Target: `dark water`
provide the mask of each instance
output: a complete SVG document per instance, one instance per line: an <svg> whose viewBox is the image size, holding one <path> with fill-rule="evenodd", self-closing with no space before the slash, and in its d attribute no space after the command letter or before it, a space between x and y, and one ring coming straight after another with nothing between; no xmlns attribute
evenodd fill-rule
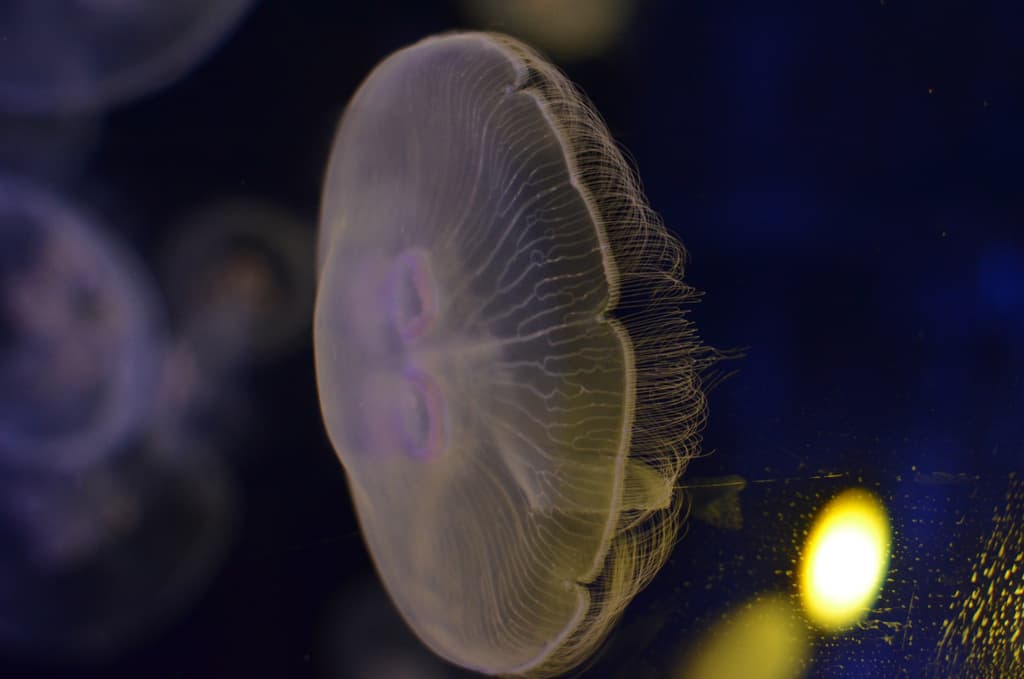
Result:
<svg viewBox="0 0 1024 679"><path fill-rule="evenodd" d="M642 2L620 42L602 57L564 65L636 160L651 203L691 252L688 280L707 293L692 315L707 343L748 349L735 375L714 389L705 444L711 454L691 464L692 477L742 476L748 483L739 495L743 527L718 527L694 520L657 580L637 598L584 677L666 677L727 611L767 592L796 597L795 563L814 514L831 496L848 487L871 488L886 504L894 528L889 576L865 623L833 636L808 627L807 677L1010 677L1024 672L1022 640L1024 520L1024 152L1023 9L1011 2L715 3ZM200 588L182 590L180 610L104 659L71 662L58 650L11 651L0 658L0 677L354 677L359 662L367 676L453 676L408 638L383 601L350 507L345 480L320 424L308 328L289 351L223 376L214 405L196 417L237 488L232 535ZM180 219L193 208L227 194L268 198L313 226L334 125L347 99L376 61L427 34L470 25L454 4L443 2L295 2L264 0L214 54L183 82L87 123L60 123L69 141L34 144L31 157L0 132L4 159L109 216L167 294L175 287L157 274ZM153 526L175 539L207 524L190 515ZM21 142L31 125L0 120ZM133 599L140 604L161 590L157 582ZM75 597L98 580L85 573Z"/></svg>

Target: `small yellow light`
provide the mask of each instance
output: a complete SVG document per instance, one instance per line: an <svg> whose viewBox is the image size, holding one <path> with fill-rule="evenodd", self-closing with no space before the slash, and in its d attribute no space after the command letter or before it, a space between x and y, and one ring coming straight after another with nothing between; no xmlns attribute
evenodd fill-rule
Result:
<svg viewBox="0 0 1024 679"><path fill-rule="evenodd" d="M839 630L855 624L866 616L878 595L888 570L891 536L890 522L885 507L875 495L860 489L851 489L842 493L829 502L820 513L805 545L800 575L800 587L804 609L814 623L828 630Z"/></svg>

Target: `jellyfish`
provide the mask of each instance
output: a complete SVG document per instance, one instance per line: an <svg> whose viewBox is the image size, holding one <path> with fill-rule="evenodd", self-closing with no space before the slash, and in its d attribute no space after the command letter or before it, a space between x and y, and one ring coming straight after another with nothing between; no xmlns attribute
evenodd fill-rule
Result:
<svg viewBox="0 0 1024 679"><path fill-rule="evenodd" d="M100 231L91 215L45 189L13 177L0 177L0 466L67 471L97 463L139 432L156 406L155 395L160 372L161 332L157 303L143 269L120 244Z"/></svg>
<svg viewBox="0 0 1024 679"><path fill-rule="evenodd" d="M215 456L164 449L162 441L152 439L134 446L130 452L73 474L24 472L0 476L0 646L6 655L25 661L89 662L108 658L162 629L192 604L205 589L229 550L236 517L236 491L226 468Z"/></svg>
<svg viewBox="0 0 1024 679"><path fill-rule="evenodd" d="M318 247L318 288L314 322L314 348L320 403L328 435L345 471L363 535L387 592L410 627L431 650L455 664L483 673L550 676L577 666L592 654L630 600L654 576L675 544L682 505L676 482L698 449L707 409L701 379L717 355L701 342L686 312L698 294L683 279L685 252L647 205L630 166L591 107L563 75L528 46L496 34L464 33L428 38L385 59L362 84L341 118L325 179Z"/></svg>
<svg viewBox="0 0 1024 679"><path fill-rule="evenodd" d="M0 24L4 33L0 45L0 109L31 114L58 114L100 111L157 90L176 80L200 62L238 22L251 4L251 0L78 0L14 0L0 4Z"/></svg>
<svg viewBox="0 0 1024 679"><path fill-rule="evenodd" d="M314 258L313 229L288 210L264 199L243 197L225 197L184 218L174 240L165 248L165 277L180 325L204 367L225 370L247 362L274 359L302 345L301 339L308 332L313 305L315 277L312 271Z"/></svg>

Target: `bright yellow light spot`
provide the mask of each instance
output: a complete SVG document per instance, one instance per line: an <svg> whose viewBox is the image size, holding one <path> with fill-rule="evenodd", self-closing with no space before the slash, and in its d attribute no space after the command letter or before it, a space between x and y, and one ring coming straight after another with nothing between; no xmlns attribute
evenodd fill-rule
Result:
<svg viewBox="0 0 1024 679"><path fill-rule="evenodd" d="M820 513L804 548L800 577L800 584L803 606L812 621L823 628L836 630L851 626L864 618L877 597L888 569L891 537L890 523L885 507L877 497L865 490L853 489L842 493L828 503Z"/></svg>
<svg viewBox="0 0 1024 679"><path fill-rule="evenodd" d="M797 679L804 675L809 653L809 643L806 627L788 598L777 594L759 596L726 613L717 624L710 628L685 656L675 675L679 679Z"/></svg>

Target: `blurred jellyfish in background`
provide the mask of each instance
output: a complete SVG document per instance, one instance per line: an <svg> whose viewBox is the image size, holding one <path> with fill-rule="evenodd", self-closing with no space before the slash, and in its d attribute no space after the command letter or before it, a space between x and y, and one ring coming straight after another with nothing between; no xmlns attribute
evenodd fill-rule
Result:
<svg viewBox="0 0 1024 679"><path fill-rule="evenodd" d="M180 439L168 435L191 391L178 383L162 320L161 305L140 265L125 248L101 229L96 217L51 191L7 175L0 180L0 649L2 655L54 662L107 657L161 627L196 599L225 555L235 521L235 491L219 460L196 446L179 447Z"/></svg>
<svg viewBox="0 0 1024 679"><path fill-rule="evenodd" d="M577 666L593 653L628 603L653 577L675 545L682 498L675 484L698 449L706 411L700 375L719 355L701 344L684 311L697 295L683 280L684 252L647 206L630 168L598 118L563 75L522 43L497 34L467 33L426 39L387 58L365 81L347 109L336 137L323 198L314 340L322 413L333 444L345 468L364 536L390 597L421 640L450 662L485 673L551 676Z"/></svg>
<svg viewBox="0 0 1024 679"><path fill-rule="evenodd" d="M99 228L85 211L66 203L57 196L18 179L3 176L0 180L0 466L27 467L46 470L70 470L96 463L143 430L156 407L163 348L157 301L145 274L133 257Z"/></svg>
<svg viewBox="0 0 1024 679"><path fill-rule="evenodd" d="M158 632L197 600L227 553L236 517L235 492L231 480L215 456L160 452L158 443L139 443L112 462L72 474L10 474L0 477L0 648L4 655L45 662L78 662L104 659Z"/></svg>
<svg viewBox="0 0 1024 679"><path fill-rule="evenodd" d="M0 2L0 109L30 114L59 114L104 110L162 88L189 72L239 21L253 0L15 0Z"/></svg>
<svg viewBox="0 0 1024 679"><path fill-rule="evenodd" d="M165 284L179 331L191 346L201 368L223 374L234 373L240 367L278 358L304 345L312 315L315 286L313 228L285 209L261 199L237 197L224 199L198 210L181 220L163 254Z"/></svg>
<svg viewBox="0 0 1024 679"><path fill-rule="evenodd" d="M185 446L190 437L230 447L243 437L254 412L244 385L253 368L281 361L307 347L315 290L313 228L285 208L255 197L225 197L195 210L178 221L160 255L163 285L168 294L175 333L174 345L168 356L168 397L179 401L178 420L170 430Z"/></svg>
<svg viewBox="0 0 1024 679"><path fill-rule="evenodd" d="M504 0L461 0L461 4L468 18L478 27L510 34L563 61L582 60L600 55L612 47L626 31L635 10L636 0L518 0L511 2Z"/></svg>

